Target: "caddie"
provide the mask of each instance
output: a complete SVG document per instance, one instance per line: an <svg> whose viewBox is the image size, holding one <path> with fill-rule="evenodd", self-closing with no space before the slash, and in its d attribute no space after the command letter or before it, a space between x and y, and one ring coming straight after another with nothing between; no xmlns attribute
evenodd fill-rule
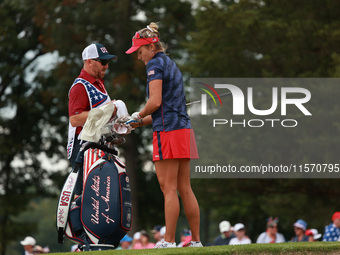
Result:
<svg viewBox="0 0 340 255"><path fill-rule="evenodd" d="M87 46L82 53L82 57L84 64L79 76L75 80L69 91L69 101L68 105L69 111L69 129L68 133L67 156L70 161L72 168L74 168L76 158L81 146L81 141L79 136L87 119L89 111L94 108L102 106L110 102L111 100L105 88L103 79L105 75L105 73L109 66L109 60L118 58L114 55L110 55L107 49L101 43L94 43ZM75 194L76 196L81 194L81 183L77 184ZM114 116L117 111L117 107L113 113L113 114ZM83 174L81 170L80 175ZM80 181L82 178L78 178Z"/></svg>

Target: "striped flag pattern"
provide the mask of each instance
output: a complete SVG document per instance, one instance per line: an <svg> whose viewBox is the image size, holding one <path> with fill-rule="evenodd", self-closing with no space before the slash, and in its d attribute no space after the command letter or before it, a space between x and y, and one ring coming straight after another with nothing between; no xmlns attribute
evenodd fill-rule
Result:
<svg viewBox="0 0 340 255"><path fill-rule="evenodd" d="M84 186L91 167L96 161L102 158L105 154L102 150L94 148L89 148L91 149L86 150L84 154L84 167L83 172L84 170L83 181L83 186Z"/></svg>

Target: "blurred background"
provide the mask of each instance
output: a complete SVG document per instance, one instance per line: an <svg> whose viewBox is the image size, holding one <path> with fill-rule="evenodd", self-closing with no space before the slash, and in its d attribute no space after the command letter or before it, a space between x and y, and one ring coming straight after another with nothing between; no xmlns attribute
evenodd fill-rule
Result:
<svg viewBox="0 0 340 255"><path fill-rule="evenodd" d="M135 32L153 21L159 23L161 38L168 46L168 53L181 69L188 89L190 77L260 77L264 78L287 77L297 78L330 77L340 77L340 2L336 0L294 1L266 0L231 0L199 1L177 0L48 0L1 0L0 5L0 225L0 255L17 255L23 252L20 242L27 235L34 236L40 246L48 246L51 252L70 251L71 244L68 240L62 245L58 244L55 223L55 213L60 190L71 169L66 158L66 148L68 121L68 90L82 68L81 52L88 45L94 42L102 43L110 53L118 56L118 61L111 63L105 77L105 85L112 99L122 99L126 104L130 113L136 112L145 101L146 76L144 63L138 60L136 54L126 55L125 51L131 46L131 39ZM322 234L325 225L329 223L334 212L340 210L339 199L339 179L192 179L192 185L201 208L201 237L204 244L211 243L219 234L218 223L226 219L233 225L239 222L246 224L248 236L255 242L259 234L265 230L266 220L269 216L279 217L279 231L289 240L294 234L292 224L299 218L306 220L311 228L317 228ZM150 148L152 130L148 127L137 130L127 137L127 142L119 148L121 157L125 160L132 185L133 213L133 233L141 229L151 230L155 224L164 224L163 211L163 198L154 172ZM182 209L176 238L181 230L189 227ZM337 134L329 149L340 153ZM339 109L332 109L335 120L340 114ZM336 120L335 127L339 132L340 122ZM318 142L331 143L320 138Z"/></svg>

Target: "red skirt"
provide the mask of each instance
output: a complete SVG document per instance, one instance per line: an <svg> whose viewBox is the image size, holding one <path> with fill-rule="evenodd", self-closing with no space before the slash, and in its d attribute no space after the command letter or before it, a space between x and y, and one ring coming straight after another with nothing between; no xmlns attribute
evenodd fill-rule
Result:
<svg viewBox="0 0 340 255"><path fill-rule="evenodd" d="M153 161L156 161L166 159L177 159L184 158L195 159L199 158L195 138L194 133L192 129L178 129L180 130L167 131L169 132L163 131L155 131L153 134Z"/></svg>

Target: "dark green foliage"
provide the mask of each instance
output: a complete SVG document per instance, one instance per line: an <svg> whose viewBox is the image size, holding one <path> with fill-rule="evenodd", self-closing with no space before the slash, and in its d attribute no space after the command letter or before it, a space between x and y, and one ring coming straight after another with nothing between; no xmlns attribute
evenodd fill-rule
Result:
<svg viewBox="0 0 340 255"><path fill-rule="evenodd" d="M6 246L12 241L17 242L29 234L34 235L37 229L32 222L20 222L15 218L26 210L29 202L33 197L49 195L56 196L64 181L69 169L53 173L42 167L38 154L45 153L53 163L66 159L65 149L67 136L68 118L67 95L72 82L79 74L82 67L81 52L90 43L99 42L106 46L109 52L118 56L118 62L112 62L105 78L107 89L112 99L122 99L131 113L138 110L141 104L145 102L145 88L146 76L144 64L133 55L128 55L124 53L130 46L132 37L137 30L144 27L152 21L160 22L160 31L174 58L180 59L180 45L190 29L184 25L193 22L190 3L177 0L171 1L67 1L54 0L48 1L5 1L0 2L0 12L2 19L0 31L0 105L1 109L0 120L0 156L0 254L5 254ZM162 196L154 173L144 173L144 163L151 159L150 151L147 147L151 142L152 133L148 127L137 131L128 137L121 154L125 159L133 190L134 228L152 228L154 224L162 224L164 220L162 211L163 203ZM38 66L36 60L44 54L53 60L53 65L46 69ZM147 19L142 21L134 17L144 11ZM55 219L51 219L52 227Z"/></svg>
<svg viewBox="0 0 340 255"><path fill-rule="evenodd" d="M7 244L21 240L27 235L37 233L34 222L22 221L19 215L26 210L31 199L39 196L56 195L69 169L55 173L43 168L37 156L41 153L47 154L54 165L66 157L65 149L68 123L67 92L82 68L81 53L85 46L93 42L99 42L105 45L109 52L118 56L118 62L112 62L105 78L107 88L112 99L122 99L128 107L130 113L136 111L145 100L146 73L144 64L134 54L126 56L125 52L130 46L132 37L136 31L153 21L159 22L161 38L168 46L168 53L180 66L186 80L191 77L340 77L340 2L334 0L300 1L278 1L223 0L219 2L201 1L196 9L192 8L191 1L170 0L92 1L60 0L38 1L3 0L0 4L1 23L0 36L0 255L5 254ZM246 224L253 242L264 229L267 216L279 216L281 229L288 239L292 236L292 222L302 217L321 232L335 210L340 210L336 200L339 196L338 180L322 179L269 179L255 180L205 179L192 181L202 212L202 238L204 242L211 241L218 233L217 224L222 220L230 220L232 224L242 222ZM152 130L143 127L128 137L122 151L133 186L134 216L134 230L142 228L150 229L154 224L164 224L162 195L154 173L143 171L145 163L151 159L150 150L146 147L151 144ZM319 135L327 119L320 117L318 123L306 122L311 128L303 135L294 140L295 153L291 152L292 144L287 141L286 148L292 157L307 151L317 160L327 161L339 153L339 109L335 106L338 97L334 96L322 103L334 120L329 127L330 133L324 136ZM255 162L251 147L243 150L234 143L228 153L238 163L246 159L245 153ZM47 69L38 68L36 60L43 55L51 56L54 64ZM265 141L272 146L271 160L284 156L275 149L275 141ZM323 150L309 151L318 143ZM312 111L322 116L315 105ZM302 158L300 162L306 162L309 158ZM266 149L260 143L258 149ZM144 15L146 20L138 19ZM255 139L262 140L260 135ZM328 95L333 91L326 91Z"/></svg>

